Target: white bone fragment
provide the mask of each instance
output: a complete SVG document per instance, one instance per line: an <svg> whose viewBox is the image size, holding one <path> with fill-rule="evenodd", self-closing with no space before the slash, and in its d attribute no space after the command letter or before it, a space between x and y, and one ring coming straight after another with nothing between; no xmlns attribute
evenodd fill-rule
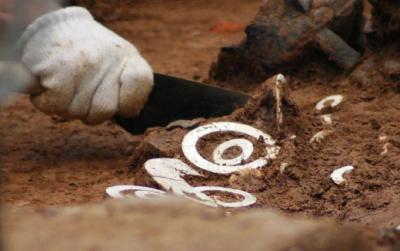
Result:
<svg viewBox="0 0 400 251"><path fill-rule="evenodd" d="M278 75L277 73L277 78L276 76L277 81L281 83L282 84L286 83L287 82L285 77L284 76L284 75L279 73Z"/></svg>
<svg viewBox="0 0 400 251"><path fill-rule="evenodd" d="M380 141L384 142L388 140L388 139L387 135L382 134L382 135L379 136L379 141Z"/></svg>
<svg viewBox="0 0 400 251"><path fill-rule="evenodd" d="M283 162L282 162L280 166L280 173L283 174L288 166L289 166L289 163Z"/></svg>
<svg viewBox="0 0 400 251"><path fill-rule="evenodd" d="M389 148L390 144L388 141L388 139L389 139L387 135L383 134L379 136L379 141L384 142L384 144L382 148L383 148L382 153L381 151L380 155L384 155L388 153Z"/></svg>
<svg viewBox="0 0 400 251"><path fill-rule="evenodd" d="M310 9L313 1L311 0L298 0L298 2L301 6L305 12L308 12Z"/></svg>
<svg viewBox="0 0 400 251"><path fill-rule="evenodd" d="M335 107L340 104L343 100L343 96L341 95L332 95L327 97L326 97L317 103L316 107L315 108L319 111L326 107L326 103L331 100L330 107Z"/></svg>
<svg viewBox="0 0 400 251"><path fill-rule="evenodd" d="M318 132L311 138L310 143L321 143L324 138L332 134L334 132L331 130L322 130Z"/></svg>
<svg viewBox="0 0 400 251"><path fill-rule="evenodd" d="M186 197L190 199L196 198L195 200L203 204L216 207L217 206L214 202L210 197L203 193L199 193L195 191L194 187L187 183L183 178L186 175L199 176L203 176L196 171L180 160L179 159L163 158L158 158L156 159L151 159L145 162L144 166L146 170L159 185L164 189L173 193L177 195Z"/></svg>
<svg viewBox="0 0 400 251"><path fill-rule="evenodd" d="M269 135L248 125L231 122L216 122L199 127L186 134L182 142L182 150L185 156L191 163L200 168L207 171L220 174L229 174L248 168L262 168L268 164L268 159L272 156L263 156L249 163L233 165L222 165L217 163L213 163L201 156L197 149L197 142L203 137L210 134L220 132L234 132L252 137L256 140L261 139L265 145L272 146L276 143ZM277 155L277 150L275 149L273 154ZM242 153L248 150L242 149Z"/></svg>
<svg viewBox="0 0 400 251"><path fill-rule="evenodd" d="M280 147L278 146L270 146L266 147L267 154L266 155L266 159L272 160L276 159L278 154L279 154L280 150Z"/></svg>
<svg viewBox="0 0 400 251"><path fill-rule="evenodd" d="M330 114L325 114L327 115L322 115L320 116L321 120L324 125L332 125L332 115Z"/></svg>
<svg viewBox="0 0 400 251"><path fill-rule="evenodd" d="M165 190L173 192L174 194L182 196L208 206L215 207L221 206L224 207L232 207L232 208L249 206L256 202L256 198L252 195L246 192L240 190L221 187L207 186L194 187L192 186L184 180L184 175L201 176L199 173L180 160L176 159L162 158L148 160L144 165L146 170L158 184L162 186ZM206 194L205 192L218 192L229 193L241 196L244 199L234 202L224 202Z"/></svg>
<svg viewBox="0 0 400 251"><path fill-rule="evenodd" d="M400 232L400 225L399 225L394 229L399 232Z"/></svg>
<svg viewBox="0 0 400 251"><path fill-rule="evenodd" d="M283 122L282 103L282 95L281 97L282 89L282 85L286 83L286 80L284 76L285 75L279 74L276 77L275 87L275 91L276 109L276 122L277 120L278 131L280 131L280 126L281 126Z"/></svg>
<svg viewBox="0 0 400 251"><path fill-rule="evenodd" d="M343 178L344 174L350 173L354 168L353 166L345 166L343 167L342 167L333 171L330 176L334 183L338 185L340 185L347 182L345 178L344 177Z"/></svg>
<svg viewBox="0 0 400 251"><path fill-rule="evenodd" d="M380 154L380 155L384 155L388 153L388 148L389 150L390 143L385 143L383 146L383 150Z"/></svg>
<svg viewBox="0 0 400 251"><path fill-rule="evenodd" d="M136 196L143 199L149 199L155 196L161 196L165 195L165 192L157 189L146 187L131 185L116 185L118 186L113 186L109 187L106 189L106 193L109 197L114 198L122 198L129 197L129 194L124 194L124 192L126 193L131 192Z"/></svg>

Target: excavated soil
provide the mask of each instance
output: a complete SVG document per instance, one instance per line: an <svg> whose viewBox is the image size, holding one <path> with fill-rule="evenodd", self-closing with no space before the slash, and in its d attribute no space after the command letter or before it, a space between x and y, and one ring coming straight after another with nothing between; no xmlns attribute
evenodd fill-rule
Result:
<svg viewBox="0 0 400 251"><path fill-rule="evenodd" d="M349 74L344 74L330 64L317 61L299 67L287 74L283 102L283 122L279 130L275 112L274 80L246 85L223 83L215 83L208 79L208 71L212 62L216 60L220 46L237 43L244 37L240 27L249 22L256 14L260 1L238 1L220 0L215 1L138 1L134 4L128 1L122 1L110 11L104 6L93 6L94 12L106 25L135 43L156 71L196 80L205 81L246 92L254 97L245 107L225 117L202 120L200 126L217 121L230 121L248 124L269 134L281 148L278 157L258 172L252 172L228 175L217 175L202 171L192 165L203 177L188 177L187 182L194 186L220 186L237 188L250 192L257 197L257 203L252 207L274 209L285 213L315 217L329 217L340 222L352 222L386 236L383 230L400 225L400 76L399 46L390 44L383 49L366 53L363 62ZM191 129L179 128L152 128L144 136L132 136L110 122L90 128L78 122L63 122L55 118L49 118L34 109L25 97L18 97L0 115L2 134L2 200L7 207L35 207L80 205L104 200L104 189L109 185L128 184L143 185L159 188L142 166L147 159L159 157L177 158L187 163L181 149L182 139ZM198 145L199 152L209 161L216 146L226 140L241 136L234 133L220 134L204 137ZM316 103L325 97L334 94L342 94L345 100L334 109L318 112L315 108ZM354 165L354 171L346 175L346 184L336 185L329 177L332 171L345 165ZM319 143L310 142L312 136L324 129L332 132ZM250 161L266 153L256 140L250 139L256 147ZM320 115L330 112L333 122L331 126L323 125ZM238 153L238 149L230 149L226 157L231 157ZM282 171L281 163L287 163L287 167Z"/></svg>
<svg viewBox="0 0 400 251"><path fill-rule="evenodd" d="M350 77L331 77L321 76L303 80L293 77L287 82L290 90L283 101L283 123L280 133L277 129L273 105L275 101L271 90L274 81L268 81L261 87L255 91L256 95L243 109L239 109L230 116L204 121L202 125L217 121L233 121L249 124L270 134L281 148L279 155L267 168L261 169L262 175L249 180L260 179L264 182L256 182L250 187L248 183L232 184L232 177L201 172L206 177L187 179L192 186L207 185L233 187L252 192L258 199L256 207L274 208L286 212L293 212L315 216L329 216L341 221L348 221L383 227L396 227L399 221L398 207L400 202L399 145L400 100L396 82L387 81L385 86L379 87L365 83L365 79L358 79L356 75L374 61L381 63L379 58L370 58ZM149 131L139 146L131 164L133 172L136 176L137 184L151 186L155 184L142 168L148 157L159 157L178 158L188 163L182 152L180 143L188 131L180 128L172 130L160 129ZM333 122L331 126L323 126L320 116L327 111L318 112L314 105L323 98L333 94L340 94L344 96L343 102L336 109L331 109ZM208 160L218 143L241 136L230 133L215 133L201 139L197 146L199 153ZM348 165L354 165L354 171L346 176L347 184L339 186L333 183L329 176L336 169ZM333 131L319 143L310 143L312 136L323 129ZM257 141L252 140L255 146L254 157L245 162L249 162L265 154L262 147L257 147ZM289 164L282 172L281 163ZM387 144L387 153L383 154L385 144ZM383 141L379 140L383 136L388 138ZM376 79L367 79L373 81L383 76L379 75ZM295 140L290 137L296 135ZM142 158L144 152L146 157Z"/></svg>
<svg viewBox="0 0 400 251"><path fill-rule="evenodd" d="M127 173L130 160L136 146L140 141L140 137L134 137L110 122L94 127L88 127L79 122L63 122L56 118L51 118L34 109L26 96L16 96L0 114L0 121L2 137L1 145L2 189L1 198L5 205L35 207L77 205L103 200L105 187L116 184L128 184L135 183L133 176ZM106 0L104 5L94 6L93 13L102 19L107 26L134 43L156 71L191 79L204 80L208 78L208 72L211 62L217 57L220 47L226 44L239 42L243 35L241 31L220 34L213 31L213 26L225 27L224 23L229 22L243 27L257 12L259 1L224 1L175 1L166 3L165 1L121 1L117 4Z"/></svg>

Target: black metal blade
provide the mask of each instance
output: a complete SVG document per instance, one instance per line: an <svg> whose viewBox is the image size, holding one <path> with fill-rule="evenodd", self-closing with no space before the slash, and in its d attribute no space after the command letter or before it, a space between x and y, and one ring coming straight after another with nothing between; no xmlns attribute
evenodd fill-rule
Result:
<svg viewBox="0 0 400 251"><path fill-rule="evenodd" d="M195 82L161 74L154 74L154 87L147 103L139 115L134 118L123 118L119 116L114 117L117 123L126 130L133 134L142 134L148 128L158 126L165 126L176 120L185 119L192 119L202 117L207 118L228 115L237 108L243 106L250 97L246 94Z"/></svg>

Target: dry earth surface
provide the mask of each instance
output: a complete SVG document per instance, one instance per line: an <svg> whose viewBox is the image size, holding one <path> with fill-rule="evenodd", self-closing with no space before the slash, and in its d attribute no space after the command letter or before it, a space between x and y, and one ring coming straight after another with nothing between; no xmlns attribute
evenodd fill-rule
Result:
<svg viewBox="0 0 400 251"><path fill-rule="evenodd" d="M10 250L23 250L30 246L34 250L114 250L120 244L123 250L162 250L176 242L181 250L198 248L206 240L212 240L208 250L218 250L219 241L235 240L227 246L231 250L244 250L243 243L253 243L248 250L259 250L269 246L273 250L400 250L399 235L392 229L400 224L400 110L398 46L393 45L373 53L368 51L364 60L350 75L342 74L337 69L318 61L299 66L299 70L288 73L284 110L284 125L281 132L276 131L276 122L270 112L268 90L274 85L268 81L264 84L214 83L256 95L251 103L229 116L201 122L205 124L214 121L236 121L252 125L270 134L281 147L281 155L256 178L234 179L229 176L208 175L204 178L188 180L190 184L227 186L250 191L258 197L257 210L234 212L232 218L226 216L222 209L216 211L190 205L181 207L182 202L158 204L145 204L129 202L108 202L91 206L86 204L103 201L105 187L120 184L137 184L157 187L143 170L143 156L151 156L155 148L162 157L181 157L180 142L188 130L180 128L172 130L161 128L154 129L141 136L132 136L111 122L90 128L78 122L66 122L46 116L33 108L27 97L19 96L12 98L0 115L1 133L2 202L8 208L3 215ZM119 1L111 6L109 1L91 6L93 12L103 23L135 44L156 71L190 79L210 82L208 75L211 63L215 61L222 46L239 43L244 37L243 28L253 19L262 1L253 0L153 1ZM319 144L310 143L311 137L324 127L314 107L319 100L331 94L342 94L345 101L333 111L332 134ZM335 168L352 164L356 169L347 177L348 183L344 186L336 186L328 177ZM341 227L327 221L287 220L264 209L274 209L289 215L312 217L328 217L340 224L352 224L356 227ZM206 156L220 141L216 140L199 148ZM198 234L195 240L185 242L188 229ZM45 209L49 206L60 207L85 205L83 208ZM237 225L243 230L243 224L248 226L246 237L240 236ZM287 244L273 241L277 235L286 240ZM281 172L280 167L281 162L288 162L288 168ZM385 142L389 148L387 154L381 154ZM313 239L316 232L322 233L320 241ZM297 136L295 141L288 140L293 133ZM208 227L216 232L205 233ZM225 233L216 229L223 226ZM131 228L135 229L132 235L128 234ZM112 242L99 241L111 238ZM378 140L385 135L386 141ZM129 248L130 243L137 245Z"/></svg>

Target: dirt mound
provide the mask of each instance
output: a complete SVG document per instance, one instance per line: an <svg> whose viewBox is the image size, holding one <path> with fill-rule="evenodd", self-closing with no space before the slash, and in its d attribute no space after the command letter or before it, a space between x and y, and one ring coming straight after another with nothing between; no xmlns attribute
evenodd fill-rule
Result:
<svg viewBox="0 0 400 251"><path fill-rule="evenodd" d="M358 71L365 71L360 75L373 74L367 66L382 59L372 57L355 70L351 81L345 77L334 80L334 84L328 85L321 83L321 78L305 82L297 78L292 78L286 85L282 101L282 127L278 127L275 85L276 77L269 80L256 91L257 95L244 107L225 117L203 121L200 125L205 125L218 121L230 121L248 124L271 135L280 149L276 159L267 167L261 169L256 179L263 181L261 187L259 182L255 182L253 187L245 182L237 182L236 174L222 176L203 172L204 177L187 179L192 186L212 185L230 187L233 182L235 187L252 192L258 198L256 206L279 209L285 212L296 212L314 216L330 216L340 220L371 223L394 227L400 220L396 209L400 202L399 194L400 166L399 129L400 118L399 95L396 91L396 82L386 82L386 88L379 88L375 85L364 83L365 79L357 79ZM131 165L136 177L137 184L158 187L142 167L146 159L159 157L176 158L186 161L181 148L181 143L184 137L190 130L182 128L170 130L160 128L150 130L139 146ZM240 135L216 133L202 139L198 144L199 153L209 159L216 146L220 143ZM334 108L318 111L315 107L316 103L331 94L343 94L343 102ZM355 170L346 176L346 184L338 185L331 180L330 175L334 170L351 164ZM323 137L317 141L314 137L318 132L322 132ZM324 118L328 113L332 122L327 124ZM385 79L385 74L378 71L375 75ZM383 215L387 215L385 223L378 221Z"/></svg>

